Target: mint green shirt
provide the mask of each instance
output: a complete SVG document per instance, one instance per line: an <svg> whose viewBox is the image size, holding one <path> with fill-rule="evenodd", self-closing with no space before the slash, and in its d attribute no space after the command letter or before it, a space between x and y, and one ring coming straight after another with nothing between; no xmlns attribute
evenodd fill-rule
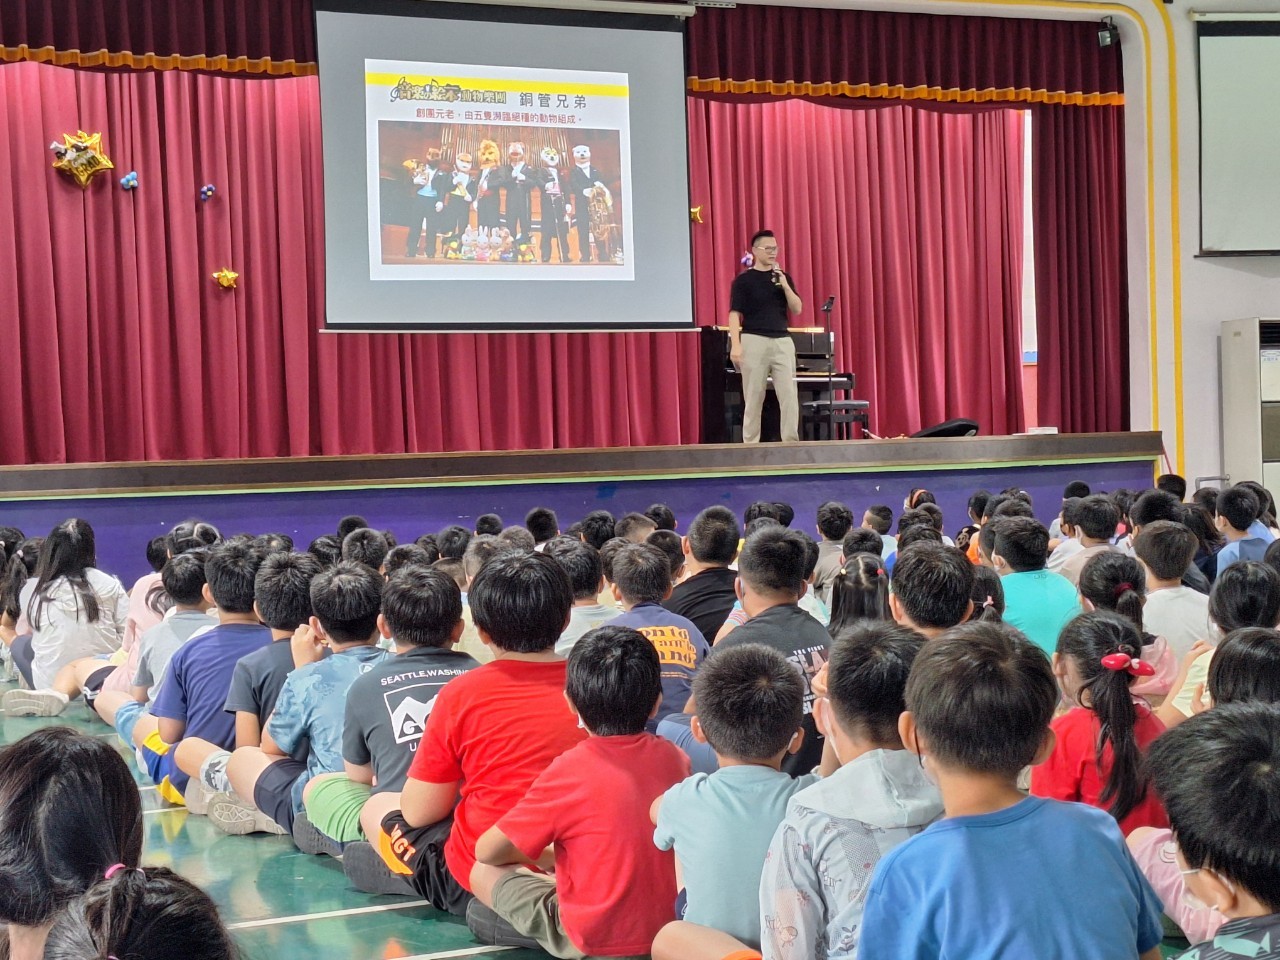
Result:
<svg viewBox="0 0 1280 960"><path fill-rule="evenodd" d="M1046 569L1004 575L1001 579L1006 605L1003 620L1021 631L1034 643L1050 655L1055 651L1059 634L1066 623L1082 612L1075 587L1067 578Z"/></svg>

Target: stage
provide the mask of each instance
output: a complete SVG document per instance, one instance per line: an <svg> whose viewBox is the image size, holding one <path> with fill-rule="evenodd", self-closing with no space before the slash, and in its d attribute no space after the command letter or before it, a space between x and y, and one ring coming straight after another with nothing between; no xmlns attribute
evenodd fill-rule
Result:
<svg viewBox="0 0 1280 960"><path fill-rule="evenodd" d="M0 523L20 526L27 535L42 535L67 516L82 516L96 528L100 566L128 580L145 572L144 544L179 521L195 516L213 523L224 533L287 532L301 548L318 535L333 532L339 517L356 512L404 542L456 522L471 528L479 515L492 512L515 524L534 506L551 506L565 527L595 508L621 514L664 501L676 512L682 530L699 508L720 503L740 514L754 499L783 500L796 508L795 525L813 533L815 508L830 498L848 503L859 517L867 506L884 502L898 514L908 489L924 486L934 492L945 514L948 535L964 525L967 497L975 490L1019 486L1033 495L1037 515L1047 524L1057 513L1064 484L1081 478L1096 490L1150 487L1163 449L1159 432L760 444L749 447L739 444L348 457L17 466L0 468Z"/></svg>

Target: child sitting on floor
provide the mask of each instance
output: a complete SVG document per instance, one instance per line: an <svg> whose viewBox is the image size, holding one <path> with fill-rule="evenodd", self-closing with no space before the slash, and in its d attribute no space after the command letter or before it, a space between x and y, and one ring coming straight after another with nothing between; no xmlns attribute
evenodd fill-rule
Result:
<svg viewBox="0 0 1280 960"><path fill-rule="evenodd" d="M671 853L660 852L649 839L646 812L659 795L689 774L688 760L671 744L645 731L646 723L656 714L662 694L660 658L648 640L633 629L607 625L590 632L575 645L568 664L565 699L591 736L553 761L531 786L523 798L477 840L471 887L477 898L467 910L468 926L483 944L538 946L559 957L646 957L656 934L672 918L676 889ZM554 847L554 878L519 869L521 865L546 864L546 848Z"/></svg>
<svg viewBox="0 0 1280 960"><path fill-rule="evenodd" d="M899 729L904 745L920 758L927 776L939 785L945 817L888 853L876 866L866 900L858 951L860 960L924 960L930 958L1088 957L1092 960L1159 960L1162 935L1159 903L1128 852L1114 818L1088 806L1024 796L1016 783L1025 766L1043 761L1054 747L1050 723L1059 694L1048 658L1020 633L1004 625L978 622L961 625L923 646L910 671ZM1070 882L1070 896L1063 896L1063 882Z"/></svg>
<svg viewBox="0 0 1280 960"><path fill-rule="evenodd" d="M1164 637L1151 635L1145 628L1144 610L1147 593L1143 568L1135 558L1110 550L1092 557L1081 570L1078 582L1081 606L1085 610L1112 610L1125 617L1136 627L1143 646L1137 655L1154 669L1152 674L1137 678L1132 688L1132 694L1152 698L1157 705L1169 691L1178 671L1177 661Z"/></svg>

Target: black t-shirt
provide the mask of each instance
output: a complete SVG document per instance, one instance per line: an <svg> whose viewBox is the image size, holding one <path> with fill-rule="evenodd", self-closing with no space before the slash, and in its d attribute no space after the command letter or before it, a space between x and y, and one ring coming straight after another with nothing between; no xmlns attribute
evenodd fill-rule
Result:
<svg viewBox="0 0 1280 960"><path fill-rule="evenodd" d="M691 620L710 644L723 625L736 601L735 584L737 573L727 568L712 568L700 572L675 587L670 598L662 604L667 610Z"/></svg>
<svg viewBox="0 0 1280 960"><path fill-rule="evenodd" d="M283 638L243 657L236 663L224 710L228 712L239 712L256 713L263 726L272 712L285 681L294 667L290 638Z"/></svg>
<svg viewBox="0 0 1280 960"><path fill-rule="evenodd" d="M342 751L344 760L359 765L371 765L377 782L373 789L375 793L401 790L437 696L448 681L480 665L473 658L461 652L430 647L418 647L380 662L353 682L347 694Z"/></svg>
<svg viewBox="0 0 1280 960"><path fill-rule="evenodd" d="M815 696L812 690L812 680L829 658L830 635L820 622L795 604L785 604L769 608L735 629L711 650L713 658L722 650L750 643L761 643L780 652L801 672L805 687L803 728L806 734L799 753L783 757L782 770L794 776L807 774L821 762L823 738L818 732L812 713Z"/></svg>
<svg viewBox="0 0 1280 960"><path fill-rule="evenodd" d="M750 268L741 273L734 279L730 296L730 310L742 314L742 332L773 338L780 338L788 335L787 329L790 317L785 294L780 284L773 283L772 272ZM795 290L793 280L784 270L788 282Z"/></svg>

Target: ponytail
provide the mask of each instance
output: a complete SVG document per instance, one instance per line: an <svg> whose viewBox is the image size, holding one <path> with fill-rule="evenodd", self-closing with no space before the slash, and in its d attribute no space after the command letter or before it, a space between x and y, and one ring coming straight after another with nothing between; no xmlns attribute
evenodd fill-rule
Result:
<svg viewBox="0 0 1280 960"><path fill-rule="evenodd" d="M979 566L974 568L974 582L971 594L973 609L969 619L975 621L998 623L1003 622L1003 613L1005 609L1005 598L1000 576L991 567Z"/></svg>
<svg viewBox="0 0 1280 960"><path fill-rule="evenodd" d="M16 623L21 614L20 601L20 594L27 580L33 576L37 563L42 540L38 538L30 538L14 545L0 578L0 614Z"/></svg>
<svg viewBox="0 0 1280 960"><path fill-rule="evenodd" d="M832 581L829 632L833 639L845 633L863 620L891 620L888 598L889 594L889 583L881 558L867 553L858 553L848 558Z"/></svg>
<svg viewBox="0 0 1280 960"><path fill-rule="evenodd" d="M1137 713L1130 687L1136 677L1150 675L1155 671L1141 659L1142 637L1130 620L1116 613L1097 611L1078 616L1064 627L1058 639L1057 652L1072 661L1082 681L1076 698L1082 707L1087 693L1088 707L1098 717L1100 728L1095 761L1101 774L1106 748L1111 747L1111 766L1100 800L1116 820L1122 820L1145 799L1149 787L1147 775L1135 735Z"/></svg>
<svg viewBox="0 0 1280 960"><path fill-rule="evenodd" d="M1141 636L1144 631L1142 610L1145 602L1146 588L1144 571L1136 559L1114 551L1107 551L1097 554L1088 560L1081 571L1078 586L1081 595L1092 603L1095 609L1114 611L1129 620Z"/></svg>

